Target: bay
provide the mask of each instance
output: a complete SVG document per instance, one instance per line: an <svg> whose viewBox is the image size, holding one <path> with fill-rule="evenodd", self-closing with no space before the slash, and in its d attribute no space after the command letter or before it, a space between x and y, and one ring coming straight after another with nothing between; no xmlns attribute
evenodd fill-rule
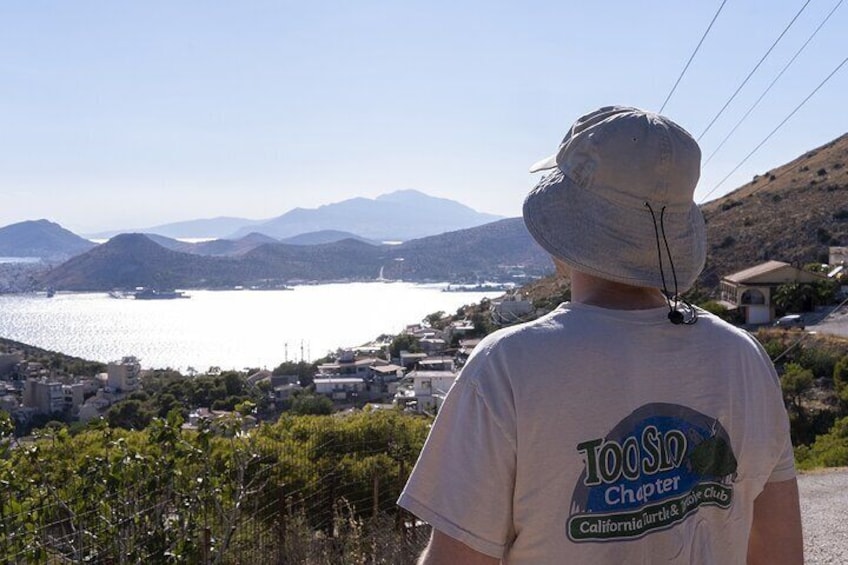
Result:
<svg viewBox="0 0 848 565"><path fill-rule="evenodd" d="M461 306L500 296L502 292L443 292L444 284L421 285L403 282L363 282L298 286L291 290L187 291L191 299L157 300L115 299L104 293L58 293L54 296L9 294L0 296L0 336L46 349L101 362L109 362L131 354L138 357L145 368L171 368L184 371L191 367L201 372L213 366L225 369L272 368L284 361L314 360L340 348L361 345L383 334L398 334L406 325L419 322L427 315L440 310L452 314Z"/></svg>

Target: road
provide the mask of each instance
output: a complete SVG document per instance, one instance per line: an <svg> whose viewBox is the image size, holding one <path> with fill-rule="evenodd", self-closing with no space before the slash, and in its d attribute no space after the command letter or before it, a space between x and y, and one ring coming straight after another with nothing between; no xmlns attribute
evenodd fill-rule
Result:
<svg viewBox="0 0 848 565"><path fill-rule="evenodd" d="M816 324L807 326L807 330L828 334L836 335L844 337L848 337L848 308L842 307L831 314L826 316L824 320ZM827 312L822 313L827 315Z"/></svg>
<svg viewBox="0 0 848 565"><path fill-rule="evenodd" d="M848 565L848 496L848 469L834 469L836 470L816 471L802 474L798 477L804 535L806 565L810 565L831 564Z"/></svg>

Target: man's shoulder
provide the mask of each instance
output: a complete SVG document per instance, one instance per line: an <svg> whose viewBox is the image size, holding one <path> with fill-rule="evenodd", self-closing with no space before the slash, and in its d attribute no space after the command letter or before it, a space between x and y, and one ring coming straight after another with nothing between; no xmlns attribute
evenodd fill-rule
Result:
<svg viewBox="0 0 848 565"><path fill-rule="evenodd" d="M740 340L744 342L755 343L756 339L746 330L728 322L716 315L704 310L697 308L698 322L696 325L700 325L702 330L710 333L718 337L724 337L730 340Z"/></svg>

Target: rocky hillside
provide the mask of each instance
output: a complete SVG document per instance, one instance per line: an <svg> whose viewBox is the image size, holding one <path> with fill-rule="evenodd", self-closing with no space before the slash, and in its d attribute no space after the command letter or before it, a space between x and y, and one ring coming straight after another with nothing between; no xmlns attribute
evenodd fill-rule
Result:
<svg viewBox="0 0 848 565"><path fill-rule="evenodd" d="M794 160L754 177L751 182L718 199L703 206L708 235L708 255L706 268L700 280L702 287L713 288L723 276L767 260L779 260L801 265L813 262L827 262L828 246L848 246L848 133L828 143L805 153Z"/></svg>

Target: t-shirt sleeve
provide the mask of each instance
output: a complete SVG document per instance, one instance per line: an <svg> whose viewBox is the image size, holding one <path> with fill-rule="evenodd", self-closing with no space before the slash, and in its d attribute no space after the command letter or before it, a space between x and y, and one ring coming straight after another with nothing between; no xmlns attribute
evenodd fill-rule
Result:
<svg viewBox="0 0 848 565"><path fill-rule="evenodd" d="M484 554L500 559L513 537L512 506L515 469L515 443L514 436L481 392L476 381L460 378L451 389L441 409L409 480L397 503L443 533Z"/></svg>
<svg viewBox="0 0 848 565"><path fill-rule="evenodd" d="M794 450L787 434L786 440L784 444L784 448L778 461L767 481L768 482L777 482L790 480L796 476L794 460Z"/></svg>

